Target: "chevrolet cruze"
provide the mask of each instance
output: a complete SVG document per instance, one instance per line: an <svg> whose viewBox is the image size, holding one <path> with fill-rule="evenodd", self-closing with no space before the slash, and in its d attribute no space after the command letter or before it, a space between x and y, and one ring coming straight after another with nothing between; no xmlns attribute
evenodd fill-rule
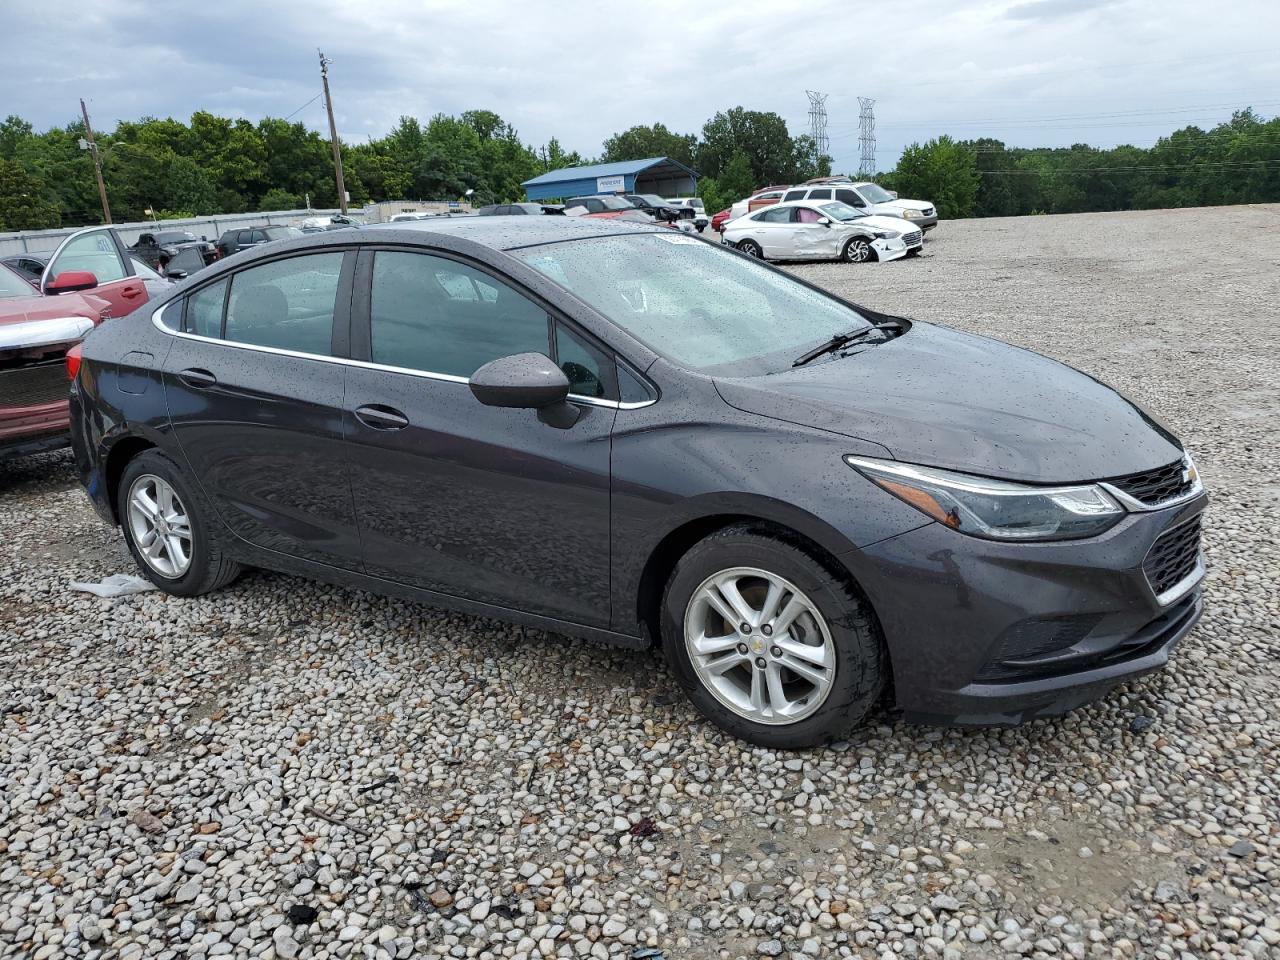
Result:
<svg viewBox="0 0 1280 960"><path fill-rule="evenodd" d="M1163 663L1201 614L1200 524L1207 499L1190 457L1164 425L1097 380L1023 349L851 304L753 259L663 227L570 218L460 218L316 235L270 245L219 264L147 307L96 331L71 355L73 439L79 473L103 520L118 526L144 574L172 595L196 596L226 585L246 566L274 569L635 648L657 642L696 708L727 731L760 745L801 748L847 734L887 692L911 720L1000 725L1061 713Z"/></svg>

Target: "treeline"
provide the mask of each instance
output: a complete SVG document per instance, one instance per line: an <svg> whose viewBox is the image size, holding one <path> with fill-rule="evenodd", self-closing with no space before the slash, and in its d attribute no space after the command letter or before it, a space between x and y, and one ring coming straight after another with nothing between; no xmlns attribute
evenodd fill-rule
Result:
<svg viewBox="0 0 1280 960"><path fill-rule="evenodd" d="M148 219L148 209L159 219L248 211L337 206L329 141L300 123L270 117L254 123L199 111L186 123L172 119L125 121L97 138L112 218L121 222ZM556 138L538 147L524 143L513 126L490 110L471 110L458 116L436 115L425 124L406 116L383 138L343 146L345 183L354 206L373 200L462 198L470 189L475 204L524 199L520 183L550 170L594 161L563 149ZM708 119L700 136L675 134L660 124L634 127L606 140L600 161L671 155L704 173L700 188L711 207L749 192L755 183L797 180L829 172L829 160L819 157L810 136L792 137L780 116L736 107ZM101 209L90 153L78 145L85 132L81 122L37 133L29 122L12 115L0 123L0 231L39 229L101 222Z"/></svg>
<svg viewBox="0 0 1280 960"><path fill-rule="evenodd" d="M905 149L895 170L877 179L904 196L932 199L945 218L979 217L1280 202L1280 117L1264 121L1248 108L1210 130L1189 126L1162 138L1151 148L1123 146L1103 150L1082 143L1066 148L1013 148L996 139L959 141L943 136Z"/></svg>
<svg viewBox="0 0 1280 960"><path fill-rule="evenodd" d="M1001 216L1280 201L1280 117L1265 121L1246 109L1210 130L1186 126L1149 147L1012 148L995 139L959 141L943 136L905 149L895 170L876 178L902 195L933 200L944 218ZM469 189L476 204L522 199L521 181L564 166L669 155L701 173L698 191L712 213L766 184L797 182L831 172L830 158L820 155L811 136L791 134L779 115L735 107L710 117L698 134L673 132L661 124L635 126L606 139L598 158L565 151L554 137L541 147L523 143L515 128L491 110L470 110L458 116L436 115L425 123L406 116L385 137L343 147L346 186L355 206L373 200L462 198ZM158 219L225 213L337 205L329 143L315 131L284 119L229 119L200 111L186 123L167 118L124 122L98 139L112 215L119 221L146 219L149 208ZM0 123L0 231L100 223L101 213L90 154L78 147L85 130L79 122L42 132L12 115Z"/></svg>

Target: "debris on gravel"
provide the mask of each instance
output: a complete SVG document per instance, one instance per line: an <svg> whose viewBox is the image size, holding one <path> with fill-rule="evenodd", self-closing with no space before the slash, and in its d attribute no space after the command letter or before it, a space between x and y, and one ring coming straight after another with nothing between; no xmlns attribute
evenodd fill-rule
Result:
<svg viewBox="0 0 1280 960"><path fill-rule="evenodd" d="M283 576L253 572L221 593L188 601L153 592L109 600L67 590L69 584L133 571L118 534L96 520L63 452L0 463L0 947L2 957L141 958L621 958L880 957L1264 958L1280 950L1280 594L1275 522L1280 491L1280 347L1273 313L1280 298L1280 207L1263 206L941 223L921 257L886 265L805 264L790 269L855 301L1033 347L1111 383L1168 423L1192 450L1214 498L1206 524L1207 614L1161 673L1132 682L1065 718L1008 730L939 730L905 725L887 708L847 741L804 753L779 753L734 741L694 715L655 653L617 650Z"/></svg>

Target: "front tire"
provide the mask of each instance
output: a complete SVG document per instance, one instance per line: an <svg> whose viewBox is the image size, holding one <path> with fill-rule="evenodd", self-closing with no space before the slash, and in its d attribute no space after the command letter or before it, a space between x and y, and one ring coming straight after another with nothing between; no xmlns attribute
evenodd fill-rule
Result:
<svg viewBox="0 0 1280 960"><path fill-rule="evenodd" d="M763 259L763 251L760 245L756 241L748 239L744 239L738 243L736 249L748 256L759 259Z"/></svg>
<svg viewBox="0 0 1280 960"><path fill-rule="evenodd" d="M211 535L213 518L206 500L172 460L158 450L148 449L136 456L125 468L117 490L117 512L127 545L143 575L162 590L173 595L188 597L201 595L229 584L241 571L240 564L227 558Z"/></svg>
<svg viewBox="0 0 1280 960"><path fill-rule="evenodd" d="M847 262L855 263L872 262L879 258L867 237L850 237L842 251L842 259Z"/></svg>
<svg viewBox="0 0 1280 960"><path fill-rule="evenodd" d="M668 582L662 604L662 638L665 655L680 685L700 712L726 732L757 745L785 749L813 747L844 736L863 720L883 691L889 665L874 619L850 584L798 546L761 527L734 524L694 545L678 562Z"/></svg>

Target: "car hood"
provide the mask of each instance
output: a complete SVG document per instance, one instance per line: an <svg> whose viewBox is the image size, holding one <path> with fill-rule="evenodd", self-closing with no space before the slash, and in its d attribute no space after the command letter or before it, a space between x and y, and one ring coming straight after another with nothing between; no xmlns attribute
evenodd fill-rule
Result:
<svg viewBox="0 0 1280 960"><path fill-rule="evenodd" d="M892 201L876 204L875 207L883 212L889 209L904 210L910 209L920 211L933 208L933 204L925 201L906 199L897 199Z"/></svg>
<svg viewBox="0 0 1280 960"><path fill-rule="evenodd" d="M885 230L903 233L913 229L918 229L903 218L889 215L880 214L863 217L840 224L840 226L851 227L863 227L875 230Z"/></svg>
<svg viewBox="0 0 1280 960"><path fill-rule="evenodd" d="M108 302L99 298L70 293L56 296L45 296L37 295L0 299L0 326L22 323L32 321L73 316L85 317L98 323L101 310L109 306Z"/></svg>
<svg viewBox="0 0 1280 960"><path fill-rule="evenodd" d="M902 461L1027 482L1063 483L1116 477L1168 464L1183 455L1181 445L1168 431L1121 394L1079 371L1034 353L992 340L916 321L907 333L882 345L868 347L851 357L822 361L779 374L743 379L716 379L716 387L726 403L743 411L878 443Z"/></svg>

